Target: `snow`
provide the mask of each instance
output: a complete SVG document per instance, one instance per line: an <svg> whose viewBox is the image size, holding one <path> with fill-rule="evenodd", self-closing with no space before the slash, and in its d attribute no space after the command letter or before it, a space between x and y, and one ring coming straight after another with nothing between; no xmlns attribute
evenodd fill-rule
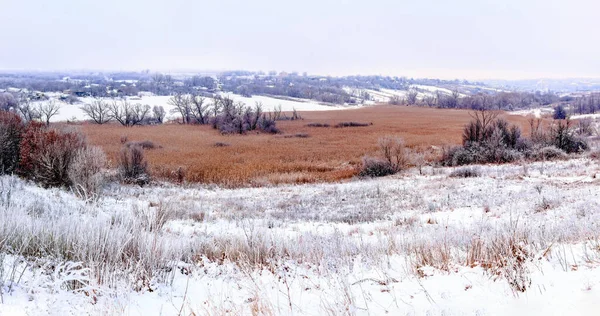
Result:
<svg viewBox="0 0 600 316"><path fill-rule="evenodd" d="M434 93L439 91L440 92L450 95L453 93L451 90L444 88L434 86L422 85L411 85L411 88L414 88L428 91Z"/></svg>
<svg viewBox="0 0 600 316"><path fill-rule="evenodd" d="M40 211L46 229L51 231L55 221L65 223L63 234L68 235L70 229L93 232L84 225L138 221L138 215L154 210L149 204L166 204L176 213L159 232L148 233L156 242L153 249L160 253L163 240L190 242L199 242L224 251L252 242L250 251L264 248L281 255L264 265L254 265L239 258L239 262L211 260L203 255L190 262L174 262L172 278L166 282L152 282L150 290L133 291L126 283L111 287L96 283L84 268L68 262L56 265L32 264L13 254L0 259L5 271L25 271L20 281L11 283L10 273L0 274L3 301L0 305L0 315L52 314L61 315L105 314L149 315L210 314L235 314L250 315L258 311L266 314L289 315L353 314L366 315L594 315L600 306L600 255L597 239L600 226L599 161L583 158L565 161L480 166L482 177L464 179L447 177L455 168L426 168L423 176L414 171L379 179L350 181L345 183L298 185L234 189L224 189L213 186L161 184L142 188L115 184L108 186L98 205L85 204L68 192L55 189L47 190L7 176L0 177L0 241L4 225L28 225L36 219L31 210ZM500 236L517 236L526 232L531 254L516 271L522 271L530 283L525 292L516 291L500 268L495 274L478 264L466 265L465 260L473 239L492 243ZM431 264L419 265L414 251L433 250ZM64 285L72 279L87 281L88 286L82 290L67 290ZM448 264L444 265L436 250L450 247ZM195 212L203 212L206 218L200 222L187 216ZM538 205L543 201L550 201L551 207L540 211Z"/></svg>
<svg viewBox="0 0 600 316"><path fill-rule="evenodd" d="M533 116L537 118L540 118L546 115L550 115L554 112L553 108L549 107L542 107L540 108L535 108L523 110L514 111L510 112L510 114L523 116Z"/></svg>
<svg viewBox="0 0 600 316"><path fill-rule="evenodd" d="M377 90L371 89L358 89L347 87L342 88L348 93L356 97L360 97L361 93L365 92L369 94L372 100L364 102L368 104L379 103L385 103L389 102L392 97L397 96L402 98L406 95L407 91L388 89L381 89Z"/></svg>
<svg viewBox="0 0 600 316"><path fill-rule="evenodd" d="M282 111L293 111L294 109L298 111L321 111L340 110L356 108L360 106L350 106L322 104L312 100L294 99L282 99L266 96L260 96L244 97L240 95L232 94L222 94L228 96L238 102L242 102L249 106L253 106L258 102L262 104L264 111L271 111L280 106ZM81 102L73 104L69 104L58 100L59 94L48 94L54 102L59 103L60 109L57 115L52 118L51 122L72 121L76 121L89 119L81 109L84 104L89 104L95 99L91 97L85 97L79 98ZM168 104L168 100L172 97L167 96L142 95L138 97L128 97L127 100L134 104L139 103L144 105L157 106L163 106L168 114L174 107ZM104 98L105 101L111 102L118 99ZM167 118L172 118L175 116L171 114Z"/></svg>
<svg viewBox="0 0 600 316"><path fill-rule="evenodd" d="M598 113L594 113L596 114L583 114L573 115L569 117L572 119L583 119L587 118L596 119L600 118L600 114Z"/></svg>

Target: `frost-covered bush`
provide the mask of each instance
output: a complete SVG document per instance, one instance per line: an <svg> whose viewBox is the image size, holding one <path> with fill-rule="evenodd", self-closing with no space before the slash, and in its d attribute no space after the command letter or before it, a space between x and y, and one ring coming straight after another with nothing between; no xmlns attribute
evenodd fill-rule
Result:
<svg viewBox="0 0 600 316"><path fill-rule="evenodd" d="M576 131L572 124L570 120L564 121L559 121L550 127L549 136L550 144L562 150L567 153L579 153L590 149L585 139L581 137L576 135Z"/></svg>
<svg viewBox="0 0 600 316"><path fill-rule="evenodd" d="M528 158L529 158L535 161L554 160L564 160L568 158L568 156L565 152L560 149L553 146L546 146L548 147L537 148L532 150Z"/></svg>
<svg viewBox="0 0 600 316"><path fill-rule="evenodd" d="M519 128L502 119L497 119L495 114L485 111L477 111L473 116L474 120L465 126L463 133L463 146L451 148L444 152L441 161L441 165L454 166L473 164L498 163L508 163L521 160L525 158L536 160L559 159L566 157L564 153L573 153L580 152L590 149L584 138L576 136L568 120L555 122L545 131L541 125L541 121L537 122L531 121L532 134L532 140L521 137L521 132Z"/></svg>
<svg viewBox="0 0 600 316"><path fill-rule="evenodd" d="M387 136L379 139L379 149L383 157L392 167L396 172L406 169L409 166L411 158L411 153L410 149L406 147L403 139L396 137Z"/></svg>
<svg viewBox="0 0 600 316"><path fill-rule="evenodd" d="M393 174L397 172L396 168L387 160L378 158L370 157L363 157L362 164L361 168L359 172L359 176L364 177L380 177L389 175Z"/></svg>
<svg viewBox="0 0 600 316"><path fill-rule="evenodd" d="M460 167L462 168L458 168L451 172L449 176L452 177L461 178L480 177L481 175L481 169L477 167Z"/></svg>
<svg viewBox="0 0 600 316"><path fill-rule="evenodd" d="M150 179L150 175L148 169L148 164L145 158L144 152L141 146L125 146L121 151L118 162L118 166L119 176L122 182L127 183L132 183L142 185L149 183Z"/></svg>
<svg viewBox="0 0 600 316"><path fill-rule="evenodd" d="M98 198L105 180L102 172L106 165L106 157L103 151L97 147L86 147L78 150L73 161L68 170L68 175L71 182L73 191L79 196L87 200L94 200Z"/></svg>

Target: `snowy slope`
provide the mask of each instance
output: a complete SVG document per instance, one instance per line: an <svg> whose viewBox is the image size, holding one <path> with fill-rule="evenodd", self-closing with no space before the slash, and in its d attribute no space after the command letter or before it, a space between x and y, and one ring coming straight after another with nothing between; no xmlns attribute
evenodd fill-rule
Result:
<svg viewBox="0 0 600 316"><path fill-rule="evenodd" d="M39 238L55 230L68 237L74 231L86 232L73 242L75 246L94 236L96 230L108 229L107 239L120 232L116 227L141 221L164 205L173 213L160 231L145 231L143 225L134 227L147 237L153 253L163 253L190 243L188 251L203 249L188 262L173 258L166 281L155 280L138 291L123 278L109 287L94 281L95 272L73 267L56 272L59 267L69 267L57 258L50 267L41 260L35 264L17 260L18 256L10 255L0 259L7 271L23 272L23 278L11 278L10 273L0 274L3 297L0 314L22 315L29 314L79 315L88 314L167 315L190 314L233 314L320 315L325 314L394 315L593 315L600 306L600 255L598 237L600 226L599 164L597 160L579 159L567 161L480 167L482 177L464 179L447 177L454 168L428 168L422 176L415 171L387 178L344 183L238 189L232 190L209 186L179 186L168 184L144 188L110 185L99 204L85 204L67 192L42 189L10 177L0 177L0 239L22 231L11 227L25 227L24 232L37 231ZM499 257L501 264L485 256L467 264L480 247L493 255L511 241L508 255ZM82 290L68 290L65 286L70 279L83 279L88 286ZM524 292L515 289L515 283L526 288Z"/></svg>

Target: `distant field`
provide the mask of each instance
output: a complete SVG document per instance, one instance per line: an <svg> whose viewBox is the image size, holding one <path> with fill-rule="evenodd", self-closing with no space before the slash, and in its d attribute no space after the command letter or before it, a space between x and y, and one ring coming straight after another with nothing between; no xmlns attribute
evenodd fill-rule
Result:
<svg viewBox="0 0 600 316"><path fill-rule="evenodd" d="M178 168L184 168L186 180L191 182L214 183L230 187L284 183L331 182L350 178L356 174L356 168L365 154L376 155L378 138L388 135L402 137L409 146L428 151L434 145L457 144L461 142L462 127L470 120L469 111L397 106L375 106L366 108L338 111L316 112L301 112L302 121L280 121L276 124L284 133L279 135L259 134L235 135L222 135L208 126L191 126L170 124L128 128L112 124L103 125L83 124L82 129L87 135L91 143L103 147L113 164L122 146L121 139L125 135L129 141L151 140L162 148L147 150L147 156L154 176L165 179L174 179ZM336 123L349 121L369 123L374 125L362 127L333 128ZM525 126L526 118L519 116L508 116L509 121ZM327 123L333 127L307 127L310 123ZM288 137L297 134L308 134L308 138ZM224 147L214 146L218 142L229 144Z"/></svg>

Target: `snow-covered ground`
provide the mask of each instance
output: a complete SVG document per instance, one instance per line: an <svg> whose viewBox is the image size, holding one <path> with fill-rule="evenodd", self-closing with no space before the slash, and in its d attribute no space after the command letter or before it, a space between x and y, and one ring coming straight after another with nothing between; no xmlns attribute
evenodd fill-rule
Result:
<svg viewBox="0 0 600 316"><path fill-rule="evenodd" d="M451 90L444 88L434 86L422 85L411 85L411 88L419 89L421 90L425 90L434 93L438 91L442 93L451 95L453 93Z"/></svg>
<svg viewBox="0 0 600 316"><path fill-rule="evenodd" d="M421 176L414 169L405 174L374 180L359 180L343 183L236 189L232 190L209 186L163 184L143 188L110 184L97 204L88 204L59 189L45 190L12 177L0 177L0 254L0 265L0 315L52 314L57 315L107 314L132 315L230 314L319 315L327 314L394 315L594 315L600 307L600 163L596 160L584 158L566 161L479 167L482 177L462 179L448 177L453 168L426 168Z"/></svg>
<svg viewBox="0 0 600 316"><path fill-rule="evenodd" d="M282 111L293 111L294 109L298 111L320 111L339 110L355 108L359 106L347 106L324 104L312 100L294 99L282 99L266 96L258 96L246 97L234 94L222 94L225 96L229 96L237 102L242 102L249 106L253 106L258 102L262 104L265 111L272 111L280 106ZM58 94L54 93L48 93L52 100L60 104L60 109L56 116L52 117L51 121L55 122L68 121L77 121L89 119L81 109L84 104L90 104L94 99L90 97L79 98L81 102L74 104L70 104L57 100ZM139 97L127 97L128 101L133 104L139 103L140 104L154 106L163 106L168 113L167 118L172 118L176 116L170 112L174 107L168 104L169 96L150 96L146 95ZM114 99L105 98L106 101L112 102Z"/></svg>
<svg viewBox="0 0 600 316"><path fill-rule="evenodd" d="M540 118L547 115L552 115L554 111L555 110L551 107L543 107L539 108L535 108L523 110L513 111L509 113L515 115L528 116L532 116L538 118Z"/></svg>
<svg viewBox="0 0 600 316"><path fill-rule="evenodd" d="M596 113L594 114L583 114L571 115L570 118L573 119L584 119L588 118L593 119L595 120L600 119L600 113Z"/></svg>
<svg viewBox="0 0 600 316"><path fill-rule="evenodd" d="M344 90L355 97L360 97L361 93L365 92L369 94L371 98L366 104L381 103L387 103L394 97L398 97L402 99L406 97L408 90L378 89L380 90L366 89L356 89L348 87L344 87ZM417 98L421 100L427 97L435 97L438 91L443 94L450 95L454 92L448 89L434 86L422 85L411 85L409 89L417 91ZM459 94L460 97L465 97L465 94Z"/></svg>

